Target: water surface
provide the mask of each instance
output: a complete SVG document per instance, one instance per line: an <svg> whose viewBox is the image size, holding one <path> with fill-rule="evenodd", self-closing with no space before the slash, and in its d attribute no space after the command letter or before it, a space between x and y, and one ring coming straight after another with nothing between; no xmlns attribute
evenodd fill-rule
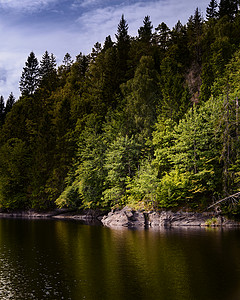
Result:
<svg viewBox="0 0 240 300"><path fill-rule="evenodd" d="M240 300L240 230L202 229L135 230L121 229L111 229L98 226L92 226L84 225L79 222L68 221L10 219L0 219L0 300L11 299L56 299L125 300L132 299L185 300L189 299L198 300Z"/></svg>

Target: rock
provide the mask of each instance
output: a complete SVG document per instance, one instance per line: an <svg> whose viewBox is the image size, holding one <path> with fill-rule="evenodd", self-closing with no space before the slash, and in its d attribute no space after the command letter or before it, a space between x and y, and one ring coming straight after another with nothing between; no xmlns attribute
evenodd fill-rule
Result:
<svg viewBox="0 0 240 300"><path fill-rule="evenodd" d="M0 217L23 218L44 218L67 219L72 219L81 221L87 224L102 224L109 227L118 227L141 228L161 228L178 227L195 226L199 227L214 226L233 227L240 226L240 223L233 220L230 220L222 216L215 212L207 212L201 213L181 211L176 212L168 211L158 211L148 212L143 210L139 211L134 210L127 206L122 209L113 210L106 215L101 211L88 209L84 211L78 212L67 209L58 209L46 212L38 212L33 210L25 211L0 212Z"/></svg>
<svg viewBox="0 0 240 300"><path fill-rule="evenodd" d="M145 225L145 217L143 213L136 211L135 211L128 207L126 207L121 210L118 210L114 212L112 211L106 216L103 217L101 221L105 226L112 227L121 227L119 226L128 227L144 227Z"/></svg>
<svg viewBox="0 0 240 300"><path fill-rule="evenodd" d="M160 213L154 212L149 214L148 216L149 222L149 226L152 227L170 227L171 223L171 220L172 214L173 213L164 211Z"/></svg>
<svg viewBox="0 0 240 300"><path fill-rule="evenodd" d="M128 225L128 218L125 212L119 211L114 213L112 212L111 212L106 216L103 217L101 221L103 224L104 225L110 227L117 227L122 226L127 227Z"/></svg>
<svg viewBox="0 0 240 300"><path fill-rule="evenodd" d="M146 222L146 215L145 217L144 213L137 211L132 211L132 215L129 219L128 217L128 226L131 227L145 227L147 225Z"/></svg>
<svg viewBox="0 0 240 300"><path fill-rule="evenodd" d="M193 212L187 212L181 211L175 212L169 211L153 212L135 211L128 207L126 207L121 210L113 211L108 214L108 215L103 217L102 221L103 225L110 227L122 227L151 228L158 228L181 227L192 226L196 227L217 226L227 226L225 227L239 226L240 223L224 218L212 212L199 213Z"/></svg>

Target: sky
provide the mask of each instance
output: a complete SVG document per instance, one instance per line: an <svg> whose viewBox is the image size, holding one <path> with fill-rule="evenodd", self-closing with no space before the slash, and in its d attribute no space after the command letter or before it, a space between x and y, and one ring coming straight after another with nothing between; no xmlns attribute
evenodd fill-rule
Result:
<svg viewBox="0 0 240 300"><path fill-rule="evenodd" d="M35 54L39 61L46 50L55 55L58 65L60 65L66 53L69 53L74 61L78 53L89 54L96 42L104 43L106 36L111 35L113 41L115 41L115 36L120 19L123 13L129 27L129 34L132 36L137 36L139 27L143 25L143 20L145 16L149 15L155 29L160 23L165 22L171 30L179 19L184 25L192 14L193 15L198 6L204 18L206 9L211 0L147 0L143 1L135 0L43 0L0 0L0 34L1 38L0 47L0 95L4 96L5 102L12 91L16 99L20 96L19 83L23 68L28 57L32 50Z"/></svg>

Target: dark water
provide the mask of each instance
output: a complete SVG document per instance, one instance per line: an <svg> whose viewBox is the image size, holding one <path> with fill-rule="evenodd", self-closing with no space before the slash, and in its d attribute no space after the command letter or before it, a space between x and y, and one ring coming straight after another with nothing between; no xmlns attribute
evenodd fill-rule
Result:
<svg viewBox="0 0 240 300"><path fill-rule="evenodd" d="M97 226L89 226L74 222L42 220L0 219L0 300L11 299L92 299L120 300L136 299L185 300L190 299L217 300L240 300L240 230L220 230L208 229L198 230L180 229L155 231L151 230L115 230Z"/></svg>

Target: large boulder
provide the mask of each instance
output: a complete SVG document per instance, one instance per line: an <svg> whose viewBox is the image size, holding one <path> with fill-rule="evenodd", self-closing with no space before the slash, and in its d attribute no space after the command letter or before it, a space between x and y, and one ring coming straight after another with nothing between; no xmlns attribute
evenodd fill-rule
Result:
<svg viewBox="0 0 240 300"><path fill-rule="evenodd" d="M101 221L105 226L112 227L121 227L119 226L128 227L144 227L145 225L145 218L144 213L133 210L128 207L126 207L121 210L117 210L109 212L108 215L103 217Z"/></svg>

